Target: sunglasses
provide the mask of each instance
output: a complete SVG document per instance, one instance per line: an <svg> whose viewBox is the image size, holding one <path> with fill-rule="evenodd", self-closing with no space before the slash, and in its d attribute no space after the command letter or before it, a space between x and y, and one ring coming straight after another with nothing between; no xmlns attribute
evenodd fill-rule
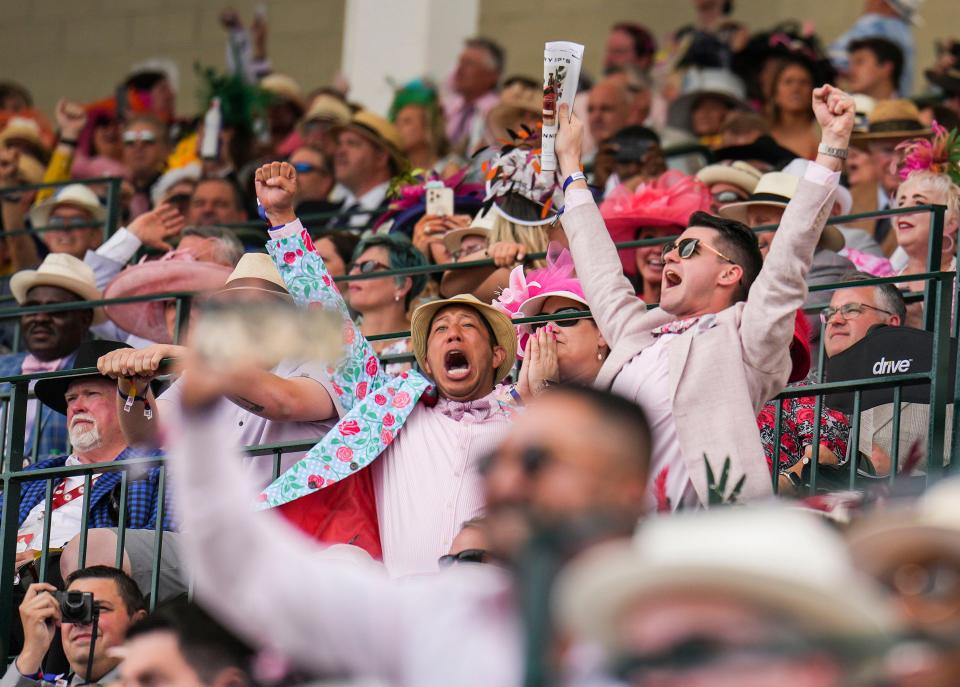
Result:
<svg viewBox="0 0 960 687"><path fill-rule="evenodd" d="M306 174L318 171L321 169L317 166L309 163L293 163L292 165L298 174Z"/></svg>
<svg viewBox="0 0 960 687"><path fill-rule="evenodd" d="M488 561L490 557L488 552L483 549L466 549L455 554L449 554L442 556L438 559L438 563L439 567L443 568L462 563L484 563Z"/></svg>
<svg viewBox="0 0 960 687"><path fill-rule="evenodd" d="M702 246L722 259L732 264L737 263L716 249L697 238L685 238L666 243L662 246L661 255L665 259L668 254L674 250L676 250L680 258L685 260L691 258L697 253L698 247Z"/></svg>
<svg viewBox="0 0 960 687"><path fill-rule="evenodd" d="M574 327L582 321L586 319L593 319L588 316L583 318L577 318L561 319L551 322L559 327L567 328ZM572 307L566 307L558 310L552 313L540 313L544 315L558 315L574 313L585 313L589 314L589 310ZM552 323L550 322L538 322L531 325L533 331L535 332L544 326Z"/></svg>
<svg viewBox="0 0 960 687"><path fill-rule="evenodd" d="M154 132L145 130L143 131L130 131L124 132L122 139L124 144L132 145L138 142L151 144L157 142L157 137Z"/></svg>
<svg viewBox="0 0 960 687"><path fill-rule="evenodd" d="M50 217L46 226L51 228L56 227L56 228L69 230L78 229L97 228L102 226L102 223L96 222L90 220L78 218Z"/></svg>
<svg viewBox="0 0 960 687"><path fill-rule="evenodd" d="M374 260L367 260L362 262L352 264L349 271L351 273L358 272L362 274L368 274L380 271L390 270L390 267Z"/></svg>
<svg viewBox="0 0 960 687"><path fill-rule="evenodd" d="M746 200L747 196L732 190L726 190L724 191L720 191L712 194L714 201L720 204L726 204Z"/></svg>

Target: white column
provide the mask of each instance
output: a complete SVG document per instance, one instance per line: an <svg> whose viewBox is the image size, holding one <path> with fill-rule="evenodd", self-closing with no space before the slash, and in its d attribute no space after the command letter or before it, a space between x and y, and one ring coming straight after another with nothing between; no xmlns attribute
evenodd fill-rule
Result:
<svg viewBox="0 0 960 687"><path fill-rule="evenodd" d="M388 79L398 84L420 77L429 76L439 85L448 76L455 64L464 40L476 34L480 0L346 0L344 30L342 70L350 85L349 98L381 114L385 114L393 97L393 90L388 84Z"/></svg>

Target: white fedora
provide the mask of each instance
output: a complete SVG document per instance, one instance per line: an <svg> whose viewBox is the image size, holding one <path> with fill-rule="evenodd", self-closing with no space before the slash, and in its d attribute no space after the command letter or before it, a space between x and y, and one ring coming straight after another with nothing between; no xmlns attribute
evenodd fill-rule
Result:
<svg viewBox="0 0 960 687"><path fill-rule="evenodd" d="M787 618L800 628L820 636L843 638L873 638L885 636L897 627L896 616L877 586L855 569L841 537L815 515L777 506L749 508L732 508L648 520L639 528L635 540L597 547L572 563L559 577L554 601L560 623L578 638L597 643L613 652L622 648L618 630L623 614L636 604L686 594L713 594L720 598L737 600Z"/></svg>
<svg viewBox="0 0 960 687"><path fill-rule="evenodd" d="M103 296L97 287L93 269L80 260L66 253L52 253L47 256L36 270L22 270L14 274L10 280L10 289L18 304L23 304L29 290L36 286L52 286L62 288L79 296L84 300L100 300ZM102 308L97 306L94 310L93 324L103 323L106 318Z"/></svg>
<svg viewBox="0 0 960 687"><path fill-rule="evenodd" d="M81 184L71 184L61 188L53 197L35 207L28 213L33 227L44 227L48 225L50 215L56 207L64 205L74 206L87 211L96 222L101 222L105 219L106 213L98 198L89 187Z"/></svg>
<svg viewBox="0 0 960 687"><path fill-rule="evenodd" d="M748 110L750 105L746 102L746 89L742 80L729 70L718 68L698 68L689 70L684 77L683 92L668 108L667 123L671 127L685 131L690 131L693 106L701 97L712 96L724 101L731 109Z"/></svg>
<svg viewBox="0 0 960 687"><path fill-rule="evenodd" d="M697 172L696 177L709 186L720 183L726 183L737 187L748 193L753 193L762 176L762 172L748 163L740 160L726 161L706 166Z"/></svg>

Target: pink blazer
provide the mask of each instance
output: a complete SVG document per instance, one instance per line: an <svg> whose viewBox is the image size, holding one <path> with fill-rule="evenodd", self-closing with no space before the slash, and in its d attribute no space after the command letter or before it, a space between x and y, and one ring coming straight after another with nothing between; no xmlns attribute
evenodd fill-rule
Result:
<svg viewBox="0 0 960 687"><path fill-rule="evenodd" d="M752 287L747 300L719 312L714 327L698 332L696 326L668 342L673 413L686 466L700 500L708 501L705 454L717 478L728 455L732 461L728 489L746 474L741 500L759 499L772 494L771 478L760 440L756 417L764 403L784 389L791 369L789 347L794 331L795 312L803 306L807 293L806 278L820 234L828 217L833 187L801 180L795 195L786 210L763 268ZM654 342L653 329L676 318L660 309L647 310L623 273L618 254L594 202L564 212L562 219L578 274L596 323L612 350L594 383L599 388L608 389L625 364Z"/></svg>

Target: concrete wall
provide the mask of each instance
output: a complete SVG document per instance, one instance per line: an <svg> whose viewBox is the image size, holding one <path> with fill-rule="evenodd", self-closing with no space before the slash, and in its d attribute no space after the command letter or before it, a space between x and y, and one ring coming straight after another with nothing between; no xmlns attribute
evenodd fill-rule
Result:
<svg viewBox="0 0 960 687"><path fill-rule="evenodd" d="M109 96L132 64L153 56L173 58L180 70L179 111L192 114L198 109L197 87L193 68L194 62L221 67L225 64L225 33L218 21L220 9L230 3L238 9L248 24L257 3L251 0L37 0L0 0L0 79L17 79L31 90L39 107L50 114L58 97L66 96L85 102ZM269 50L276 69L290 74L307 90L331 81L340 66L344 0L268 0L268 14L270 26Z"/></svg>
<svg viewBox="0 0 960 687"><path fill-rule="evenodd" d="M606 35L610 25L623 20L640 22L651 28L660 39L693 19L693 2L686 0L482 0L479 28L481 34L495 36L508 50L507 73L522 73L537 77L542 76L542 44L549 40L572 40L586 45L585 67L595 76L600 73ZM734 18L755 30L766 29L787 18L813 21L817 32L827 44L845 31L861 13L864 0L736 0ZM925 82L920 77L921 68L933 61L933 40L953 35L960 38L960 24L956 19L958 0L926 0L923 9L924 25L915 29L918 68L917 89Z"/></svg>
<svg viewBox="0 0 960 687"><path fill-rule="evenodd" d="M217 18L227 0L0 0L0 78L13 78L26 84L33 92L39 106L49 113L58 97L65 95L87 102L106 96L132 63L156 55L172 57L181 71L179 110L192 113L197 107L193 62L222 66L224 59L224 35ZM553 39L572 39L587 45L586 64L594 74L598 73L607 29L614 21L626 19L645 22L661 36L692 18L690 0L479 0L479 33L497 37L508 49L508 71L540 75L543 41ZM293 75L306 90L330 81L342 65L345 0L267 0L270 23L270 52L276 69ZM736 17L754 28L766 27L785 17L815 18L821 35L831 40L857 17L863 0L737 0ZM957 0L927 0L924 6L925 25L916 30L919 66L931 62L933 39L960 33L955 17ZM389 46L371 39L369 49L386 66L394 59ZM477 0L445 0L448 12L472 12ZM249 21L256 0L230 0ZM369 75L366 90L383 85L383 71ZM391 7L403 0L363 0ZM431 65L435 77L445 77L443 66ZM371 35L382 34L383 26L371 30Z"/></svg>

